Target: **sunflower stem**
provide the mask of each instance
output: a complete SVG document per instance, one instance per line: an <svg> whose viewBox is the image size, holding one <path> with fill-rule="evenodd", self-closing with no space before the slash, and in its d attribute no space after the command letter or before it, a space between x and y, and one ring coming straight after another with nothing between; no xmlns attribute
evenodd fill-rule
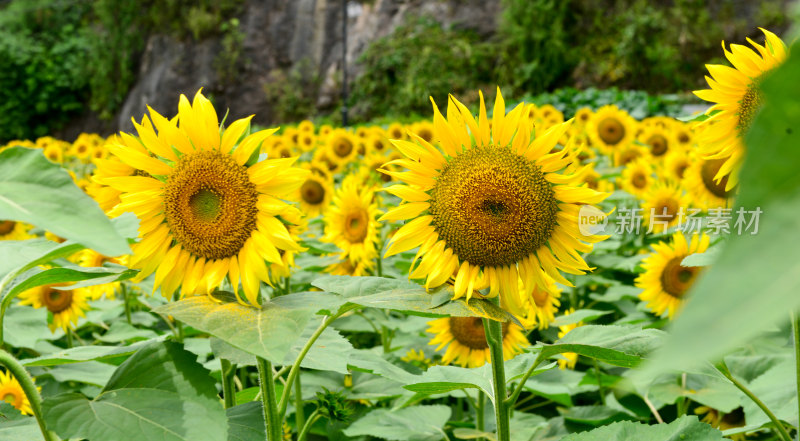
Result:
<svg viewBox="0 0 800 441"><path fill-rule="evenodd" d="M231 363L228 359L220 358L221 368L221 377L223 390L224 408L227 409L236 405L236 401L234 383L236 365Z"/></svg>
<svg viewBox="0 0 800 441"><path fill-rule="evenodd" d="M742 383L735 379L723 361L722 361L715 365L715 366L720 373L721 373L749 398L767 415L774 425L776 430L783 441L792 441L791 437L784 426L766 405Z"/></svg>
<svg viewBox="0 0 800 441"><path fill-rule="evenodd" d="M33 382L32 378L20 363L9 353L4 350L0 349L0 363L8 369L13 376L18 381L30 404L33 413L36 419L45 441L57 441L59 438L52 432L47 430L41 408L41 397Z"/></svg>
<svg viewBox="0 0 800 441"><path fill-rule="evenodd" d="M304 413L303 404L301 382L301 376L297 375L295 378L294 384L295 392L294 390L295 402L295 417L296 427L300 428L304 428L305 424L305 417ZM298 434L298 441L301 439ZM312 419L309 417L309 421Z"/></svg>
<svg viewBox="0 0 800 441"><path fill-rule="evenodd" d="M540 355L536 358L531 366L525 374L517 385L515 389L507 401L507 405L514 406L526 383L535 370L541 363L543 359L540 352Z"/></svg>
<svg viewBox="0 0 800 441"><path fill-rule="evenodd" d="M510 426L504 368L502 324L501 322L484 318L483 320L485 333L490 350L493 379L494 402L497 431L497 441L510 441ZM495 297L492 301L499 306L499 298Z"/></svg>
<svg viewBox="0 0 800 441"><path fill-rule="evenodd" d="M380 277L384 276L383 275L382 266L382 258L380 252L376 258L377 276Z"/></svg>
<svg viewBox="0 0 800 441"><path fill-rule="evenodd" d="M309 432L312 425L322 416L319 412L319 407L310 415L308 420L302 425L302 429L300 429L298 436L297 441L304 441L308 432ZM298 427L300 427L300 423L298 423Z"/></svg>
<svg viewBox="0 0 800 441"><path fill-rule="evenodd" d="M122 283L120 287L123 299L124 305L124 309L127 322L130 325L132 325L131 314L131 309L129 295L124 283Z"/></svg>
<svg viewBox="0 0 800 441"><path fill-rule="evenodd" d="M257 357L257 363L261 393L261 397L265 421L265 426L267 437L267 441L281 441L282 437L281 435L282 418L278 418L275 387L272 377L272 363L260 357Z"/></svg>
<svg viewBox="0 0 800 441"><path fill-rule="evenodd" d="M71 328L67 327L66 330L66 341L67 347L68 349L73 347L73 338Z"/></svg>
<svg viewBox="0 0 800 441"><path fill-rule="evenodd" d="M483 432L485 429L485 410L484 412L486 396L484 392L479 390L478 395L476 410L476 427L478 431Z"/></svg>
<svg viewBox="0 0 800 441"><path fill-rule="evenodd" d="M598 391L602 405L606 405L605 394L604 389L602 383L602 378L597 359L593 358L594 369L597 377Z"/></svg>

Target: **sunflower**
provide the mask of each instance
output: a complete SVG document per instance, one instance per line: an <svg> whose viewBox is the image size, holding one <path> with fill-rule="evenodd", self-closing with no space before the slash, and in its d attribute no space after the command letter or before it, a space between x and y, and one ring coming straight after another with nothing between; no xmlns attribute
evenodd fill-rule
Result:
<svg viewBox="0 0 800 441"><path fill-rule="evenodd" d="M585 126L592 117L594 113L591 108L587 107L582 107L575 112L574 118L576 123L582 127Z"/></svg>
<svg viewBox="0 0 800 441"><path fill-rule="evenodd" d="M411 126L411 131L424 140L429 143L433 142L434 132L433 126L430 122L426 121L421 121ZM397 137L393 139L398 139Z"/></svg>
<svg viewBox="0 0 800 441"><path fill-rule="evenodd" d="M652 184L654 180L653 174L654 172L652 166L642 158L640 158L629 163L625 168L622 173L620 186L626 191L631 194L638 197L642 197Z"/></svg>
<svg viewBox="0 0 800 441"><path fill-rule="evenodd" d="M551 322L555 319L554 316L560 305L560 300L561 290L550 277L544 275L548 288L543 290L537 286L533 288L525 298L524 306L526 310L524 317L520 318L520 322L528 329L535 327L541 330L549 328ZM521 292L525 292L521 279L519 282Z"/></svg>
<svg viewBox="0 0 800 441"><path fill-rule="evenodd" d="M679 182L683 181L685 175L687 170L696 160L690 154L690 152L681 148L675 148L665 157L661 173L662 177Z"/></svg>
<svg viewBox="0 0 800 441"><path fill-rule="evenodd" d="M617 166L625 166L639 158L643 158L648 154L646 148L636 143L629 143L614 150L613 155L613 163Z"/></svg>
<svg viewBox="0 0 800 441"><path fill-rule="evenodd" d="M498 89L491 131L481 93L480 116L477 122L465 106L451 97L445 120L434 102L434 126L440 149L413 135L416 142L394 141L394 145L408 158L389 162L410 169L406 172L384 171L408 184L388 187L387 191L406 202L389 211L381 220L409 220L393 237L387 256L420 247L412 263L411 278L426 278L425 288L440 286L455 276L454 297L472 296L473 290L490 287L489 296L496 296L502 291L501 304L513 312L523 312L517 281L521 276L526 290L538 285L545 290L544 273L565 285L572 286L560 273L583 274L590 270L579 253L592 250L591 243L603 240L604 236L582 236L578 229L577 215L581 205L601 202L608 194L567 184L576 184L575 176L556 174L576 160L577 150L571 144L558 153L549 153L571 123L564 123L534 137L525 106L520 105L506 115L503 99Z"/></svg>
<svg viewBox="0 0 800 441"><path fill-rule="evenodd" d="M397 123L391 123L386 130L387 136L388 138L398 140L402 140L406 139L406 131L401 124Z"/></svg>
<svg viewBox="0 0 800 441"><path fill-rule="evenodd" d="M30 305L35 308L45 307L53 316L52 321L48 326L53 333L58 327L66 332L70 328L74 329L80 317L85 317L85 311L89 309L87 299L91 298L91 293L85 288L70 289L63 284L51 284L35 287L23 292L19 296L21 305Z"/></svg>
<svg viewBox="0 0 800 441"><path fill-rule="evenodd" d="M582 185L594 190L607 193L612 193L614 190L614 184L609 180L605 178L594 169L595 163L589 163L580 172L580 177L578 182Z"/></svg>
<svg viewBox="0 0 800 441"><path fill-rule="evenodd" d="M299 141L298 145L303 152L312 151L316 145L316 138L312 132L304 132L302 130L299 136Z"/></svg>
<svg viewBox="0 0 800 441"><path fill-rule="evenodd" d="M33 227L32 226L22 222L7 220L0 220L0 241L5 240L23 240L35 237L27 232Z"/></svg>
<svg viewBox="0 0 800 441"><path fill-rule="evenodd" d="M688 244L682 232L678 231L672 237L672 245L663 242L653 245L653 253L643 260L642 265L645 271L635 281L635 285L644 291L638 296L642 301L646 302L645 307L660 317L666 312L671 320L684 302L684 296L700 274L702 267L686 267L681 265L682 260L690 254L705 252L709 245L710 237L704 233L699 237L696 233Z"/></svg>
<svg viewBox="0 0 800 441"><path fill-rule="evenodd" d="M736 194L737 187L728 188L729 176L723 176L721 180L716 180L715 177L719 171L726 164L726 159L703 159L695 158L684 174L684 185L691 190L695 201L698 205L706 209L710 208L727 207L731 198Z"/></svg>
<svg viewBox="0 0 800 441"><path fill-rule="evenodd" d="M730 50L726 49L723 41L723 52L733 67L718 65L706 65L711 77L705 76L710 88L693 92L702 99L714 103L706 112L710 117L701 124L705 126L699 136L698 143L704 156L710 159L721 159L725 161L714 178L718 182L730 174L726 184L726 191L731 189L738 183L738 173L741 167L745 150L742 140L761 106L762 96L759 84L766 74L785 61L787 54L787 48L781 39L767 30L761 29L766 39L764 47L747 38L747 40L756 50L740 45L730 45Z"/></svg>
<svg viewBox="0 0 800 441"><path fill-rule="evenodd" d="M33 413L29 400L18 380L8 372L0 369L0 399L10 404L18 410L24 415L32 415Z"/></svg>
<svg viewBox="0 0 800 441"><path fill-rule="evenodd" d="M681 210L689 207L691 200L683 188L673 181L669 180L656 180L654 184L647 189L643 196L642 211L645 224L649 229L652 223L653 232L658 233L664 232L669 228L674 226L681 220L679 214Z"/></svg>
<svg viewBox="0 0 800 441"><path fill-rule="evenodd" d="M281 214L281 218L285 220L288 231L293 241L300 243L300 235L306 231L307 227L307 223L302 212L294 206L287 206ZM270 263L269 268L272 282L277 282L283 277L289 277L291 273L291 268L295 267L295 257L298 251L290 250L279 250L281 257L281 262L277 263Z"/></svg>
<svg viewBox="0 0 800 441"><path fill-rule="evenodd" d="M107 262L113 263L118 265L127 266L129 257L127 255L116 257L111 257L105 256L91 249L84 249L77 254L76 262L79 266L86 267L102 267ZM109 299L114 299L116 291L120 288L122 282L113 282L105 284L88 286L86 289L89 293L92 300L96 300L104 296Z"/></svg>
<svg viewBox="0 0 800 441"><path fill-rule="evenodd" d="M328 178L320 176L319 174L311 173L306 178L298 190L294 199L299 201L301 210L309 217L314 217L324 213L331 201L333 193L332 183Z"/></svg>
<svg viewBox="0 0 800 441"><path fill-rule="evenodd" d="M132 268L140 269L139 281L155 272L154 290L159 287L167 299L180 287L182 295L211 292L227 276L238 298L240 280L248 303L258 305L259 281L269 282L270 278L264 261L281 263L279 249L297 251L301 248L291 237L280 217L288 204L280 199L292 194L301 186L309 171L291 167L296 158L256 161L261 142L277 130L264 130L245 136L252 116L235 121L222 133L213 105L198 91L192 104L181 94L178 117L170 121L150 108L150 120L145 116L140 124L133 123L141 139L122 133L120 143L110 146L111 152L129 165L145 172L150 176L106 178L103 182L121 191L121 203L112 210L112 215L132 210L139 218L141 241L133 246ZM142 154L135 146L144 146L149 153Z"/></svg>
<svg viewBox="0 0 800 441"><path fill-rule="evenodd" d="M315 128L313 122L309 120L303 120L298 124L297 129L301 132L305 132L312 133L313 135Z"/></svg>
<svg viewBox="0 0 800 441"><path fill-rule="evenodd" d="M564 358L558 359L559 369L574 369L578 359L578 353L567 352L559 354ZM567 335L572 330L583 325L582 320L581 322L570 324L563 326L559 326L559 330L557 337L560 339ZM567 316L575 311L571 308L567 311L565 311L564 316Z"/></svg>
<svg viewBox="0 0 800 441"><path fill-rule="evenodd" d="M698 406L694 411L698 416L703 415L701 421L704 422L721 431L746 426L745 417L742 406L738 407L729 413L723 413L718 410L708 406ZM726 436L735 441L745 441L747 437L745 433L739 433Z"/></svg>
<svg viewBox="0 0 800 441"><path fill-rule="evenodd" d="M55 144L51 144L46 147L43 152L46 158L52 162L60 164L63 163L64 158L64 154L63 150L60 145Z"/></svg>
<svg viewBox="0 0 800 441"><path fill-rule="evenodd" d="M377 204L374 200L374 191L372 187L361 185L356 175L349 175L344 179L340 188L336 190L332 204L328 209L325 215L325 234L322 240L329 243L333 243L342 250L341 259L347 259L353 264L373 259L377 254L379 224L376 218L380 213Z"/></svg>
<svg viewBox="0 0 800 441"><path fill-rule="evenodd" d="M674 120L672 127L673 136L677 146L685 150L695 146L694 124L689 124L676 120Z"/></svg>
<svg viewBox="0 0 800 441"><path fill-rule="evenodd" d="M647 147L650 157L656 160L663 160L667 154L675 148L675 141L672 133L668 127L665 127L661 124L654 124L645 128L638 137L638 141Z"/></svg>
<svg viewBox="0 0 800 441"><path fill-rule="evenodd" d="M352 262L348 259L342 260L325 268L325 272L332 275L345 275L357 277L361 276L365 276L373 272L375 259L378 255L376 250L373 254L365 256L365 260L357 262Z"/></svg>
<svg viewBox="0 0 800 441"><path fill-rule="evenodd" d="M593 145L609 155L613 154L615 150L632 142L635 136L636 126L636 122L628 113L623 110L618 109L615 105L607 105L598 109L591 118L587 124L587 131Z"/></svg>
<svg viewBox="0 0 800 441"><path fill-rule="evenodd" d="M435 334L428 345L437 345L436 352L448 346L442 358L442 364L455 363L464 367L474 368L479 367L491 361L490 351L486 338L482 319L477 317L445 317L428 322L429 327L426 332ZM503 359L509 360L522 351L523 347L528 345L528 341L521 328L513 323L505 322L502 327L503 343Z"/></svg>
<svg viewBox="0 0 800 441"><path fill-rule="evenodd" d="M328 137L326 143L326 157L340 165L343 166L351 162L357 155L357 148L356 141L350 133L344 129L335 129Z"/></svg>

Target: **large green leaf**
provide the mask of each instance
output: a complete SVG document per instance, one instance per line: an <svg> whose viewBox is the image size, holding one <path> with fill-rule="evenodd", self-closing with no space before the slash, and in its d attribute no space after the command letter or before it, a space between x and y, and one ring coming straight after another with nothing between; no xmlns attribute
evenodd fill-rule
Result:
<svg viewBox="0 0 800 441"><path fill-rule="evenodd" d="M59 236L73 240L106 255L115 256L131 253L127 241L119 234L98 204L77 187L67 172L59 166L47 160L41 150L15 147L0 152L0 219L21 221L29 223L50 231Z"/></svg>
<svg viewBox="0 0 800 441"><path fill-rule="evenodd" d="M423 286L406 280L375 277L327 276L314 280L313 285L328 292L338 294L345 298L349 302L368 307L389 309L430 316L484 317L502 321L517 321L512 315L498 307L488 300L473 298L468 302L463 299L449 300L453 297L452 288L446 287L428 293Z"/></svg>
<svg viewBox="0 0 800 441"><path fill-rule="evenodd" d="M795 426L798 424L798 409L795 359L786 359L772 367L749 383L748 388L756 396L774 413L777 418L786 421ZM747 425L762 425L770 422L768 416L751 400L742 398L742 404Z"/></svg>
<svg viewBox="0 0 800 441"><path fill-rule="evenodd" d="M163 305L155 309L157 313L171 316L195 328L208 333L244 351L264 358L278 364L282 364L295 342L303 332L311 317L322 309L336 309L343 302L336 296L318 292L297 293L278 297L264 303L261 309L243 305L236 302L230 293L217 292L214 299L209 296L194 296Z"/></svg>
<svg viewBox="0 0 800 441"><path fill-rule="evenodd" d="M34 441L43 440L42 434L40 429L34 418L24 416L15 408L4 401L0 403L0 440L7 441Z"/></svg>
<svg viewBox="0 0 800 441"><path fill-rule="evenodd" d="M631 421L618 422L589 431L565 436L559 441L628 441L635 440L658 441L725 441L720 431L705 423L700 422L696 416L683 416L668 424L648 425Z"/></svg>
<svg viewBox="0 0 800 441"><path fill-rule="evenodd" d="M16 285L8 292L7 296L13 297L27 290L38 286L61 283L70 283L69 288L75 288L108 283L130 279L136 275L138 271L129 269L119 266L115 268L101 267L83 267L71 265L67 267L52 268L39 272ZM85 282L80 284L74 282Z"/></svg>
<svg viewBox="0 0 800 441"><path fill-rule="evenodd" d="M98 345L90 346L81 346L63 350L53 353L34 358L22 360L22 363L27 366L50 366L91 361L105 361L130 355L146 346L164 339L166 337L162 336L151 340L139 342L128 346L102 346Z"/></svg>
<svg viewBox="0 0 800 441"><path fill-rule="evenodd" d="M448 438L443 429L451 414L451 408L441 405L421 405L392 410L384 409L377 409L370 412L366 415L353 423L344 431L345 435L352 437L365 435L393 441L437 441Z"/></svg>
<svg viewBox="0 0 800 441"><path fill-rule="evenodd" d="M741 173L740 193L735 207L762 211L756 236L746 232L739 236L733 224L731 238L715 263L690 293L688 301L674 322L663 348L641 374L641 378L650 378L669 370L690 368L705 360L714 360L780 322L788 319L788 313L800 307L800 249L796 246L800 241L800 154L800 84L800 44L795 44L787 61L762 81L763 105L746 138L749 154ZM733 208L733 222L738 217Z"/></svg>
<svg viewBox="0 0 800 441"><path fill-rule="evenodd" d="M48 427L63 438L83 438L110 441L137 441L141 440L178 441L222 441L227 440L227 419L208 371L196 362L195 356L182 348L179 344L168 342L151 344L140 350L119 366L101 394L92 401L79 394L63 394L44 400L43 411Z"/></svg>
<svg viewBox="0 0 800 441"><path fill-rule="evenodd" d="M542 345L541 354L545 357L568 352L575 353L617 366L628 367L634 367L642 361L643 357L655 349L663 340L665 332L654 329L643 329L633 326L607 325L603 326L593 325L588 325L574 328L562 338L550 345Z"/></svg>

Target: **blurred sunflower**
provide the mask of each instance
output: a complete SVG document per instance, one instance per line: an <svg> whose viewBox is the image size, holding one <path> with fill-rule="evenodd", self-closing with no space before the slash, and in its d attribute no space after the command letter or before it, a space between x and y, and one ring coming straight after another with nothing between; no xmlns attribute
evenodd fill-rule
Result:
<svg viewBox="0 0 800 441"><path fill-rule="evenodd" d="M630 143L623 146L619 146L613 153L613 163L617 166L625 166L638 159L644 157L647 153L646 148L635 143Z"/></svg>
<svg viewBox="0 0 800 441"><path fill-rule="evenodd" d="M587 107L582 107L576 111L574 116L575 122L581 126L585 126L589 121L592 117L594 113L591 108Z"/></svg>
<svg viewBox="0 0 800 441"><path fill-rule="evenodd" d="M506 115L503 99L498 89L491 130L483 99L480 93L480 115L477 122L465 106L450 96L446 120L433 103L435 136L439 143L440 149L411 134L417 143L394 141L394 145L408 158L389 162L410 170L406 172L384 171L407 184L388 187L387 191L406 202L388 212L380 220L408 220L392 238L387 256L420 247L413 261L410 278L426 278L425 288L440 286L455 276L454 297L472 296L473 290L490 287L489 296L493 297L502 292L501 305L514 313L523 313L522 300L518 293L518 277L522 279L527 290L537 284L545 290L543 274L547 274L562 284L573 286L560 273L582 274L591 270L580 255L593 249L591 243L606 239L600 236L582 236L578 229L577 215L581 205L601 202L608 195L583 187L577 187L576 176L556 173L574 162L577 152L572 145L557 153L549 153L570 124L564 123L534 137L525 106L520 105Z"/></svg>
<svg viewBox="0 0 800 441"><path fill-rule="evenodd" d="M574 369L578 359L578 353L566 352L560 354L563 358L558 358L559 369ZM567 335L569 332L578 327L583 326L583 321L562 326L559 326L559 331L557 335L558 339L560 339ZM564 312L564 316L568 316L575 311L571 308Z"/></svg>
<svg viewBox="0 0 800 441"><path fill-rule="evenodd" d="M377 254L379 222L375 219L380 213L377 205L374 201L374 191L371 186L360 185L357 175L349 175L344 179L340 188L336 190L332 204L328 209L325 215L325 236L321 239L325 242L333 243L342 250L341 259L347 259L353 264L373 259Z"/></svg>
<svg viewBox="0 0 800 441"><path fill-rule="evenodd" d="M490 351L486 338L482 319L477 317L446 317L427 322L430 327L425 331L436 335L429 341L429 345L437 345L436 352L448 346L442 358L442 364L455 363L464 367L474 368L479 367L491 361ZM502 327L503 343L503 359L509 360L522 351L522 348L528 345L528 341L521 328L513 323L505 322Z"/></svg>
<svg viewBox="0 0 800 441"><path fill-rule="evenodd" d="M665 157L661 174L663 178L674 180L675 182L679 182L683 181L687 170L695 160L690 155L689 151L679 148L674 149Z"/></svg>
<svg viewBox="0 0 800 441"><path fill-rule="evenodd" d="M668 153L674 149L675 142L673 138L673 135L668 128L658 124L655 124L646 128L638 137L638 141L647 147L649 156L657 160L663 160Z"/></svg>
<svg viewBox="0 0 800 441"><path fill-rule="evenodd" d="M305 132L313 134L315 128L313 122L309 120L302 120L298 125L297 129L301 132Z"/></svg>
<svg viewBox="0 0 800 441"><path fill-rule="evenodd" d="M741 406L728 413L723 413L718 410L708 406L698 406L694 411L697 416L702 416L702 421L721 431L745 426L746 422L744 412ZM746 433L738 433L740 434L728 435L727 438L736 441L743 441L747 439Z"/></svg>
<svg viewBox="0 0 800 441"><path fill-rule="evenodd" d="M686 170L684 174L684 185L691 190L696 204L704 208L708 208L727 207L731 198L735 195L737 188L735 187L728 188L729 176L724 176L719 180L715 180L715 176L724 165L726 161L725 159L702 159L696 158Z"/></svg>
<svg viewBox="0 0 800 441"><path fill-rule="evenodd" d="M63 150L60 145L56 144L51 144L46 147L43 152L46 158L52 162L60 164L64 162L64 154Z"/></svg>
<svg viewBox="0 0 800 441"><path fill-rule="evenodd" d="M35 237L27 232L33 227L32 226L22 222L7 220L0 220L0 241L5 240L23 240Z"/></svg>
<svg viewBox="0 0 800 441"><path fill-rule="evenodd" d="M632 142L635 136L636 122L628 113L614 105L607 105L598 109L596 113L592 116L587 125L587 129L588 135L593 145L608 155L612 155L617 148L624 146Z"/></svg>
<svg viewBox="0 0 800 441"><path fill-rule="evenodd" d="M325 268L325 272L332 275L345 275L357 277L367 275L373 271L375 259L378 255L377 250L373 253L365 256L365 260L357 262L351 262L350 259L346 258Z"/></svg>
<svg viewBox="0 0 800 441"><path fill-rule="evenodd" d="M286 220L286 226L290 236L294 242L299 243L301 234L305 232L307 228L307 222L303 213L297 208L293 206L287 206L280 214L282 220ZM275 283L282 278L289 277L291 273L291 269L295 266L295 257L298 251L294 250L285 250L279 249L279 253L281 257L281 262L277 263L270 263L269 268L271 280Z"/></svg>
<svg viewBox="0 0 800 441"><path fill-rule="evenodd" d="M653 232L657 233L661 233L674 226L681 220L678 215L680 210L688 208L691 203L691 199L683 188L673 181L669 180L657 180L643 193L643 201L641 205L645 222L644 225L649 227L652 222Z"/></svg>
<svg viewBox="0 0 800 441"><path fill-rule="evenodd" d="M743 139L761 105L760 83L765 74L784 62L787 56L787 48L781 39L771 32L760 28L765 35L765 45L760 45L748 38L747 40L756 50L740 45L732 44L729 51L722 43L725 56L734 67L719 65L705 65L712 77L706 76L710 89L695 91L695 95L706 101L714 103L707 111L709 118L700 124L704 127L699 136L698 143L704 156L710 159L720 159L725 161L713 178L718 182L727 176L726 191L731 189L738 183L738 173L741 167L745 151Z"/></svg>
<svg viewBox="0 0 800 441"><path fill-rule="evenodd" d="M411 129L417 136L421 138L427 142L432 143L434 136L434 127L430 122L426 121L422 121L412 125ZM392 138L395 139L401 139L399 138Z"/></svg>
<svg viewBox="0 0 800 441"><path fill-rule="evenodd" d="M560 299L561 291L550 277L545 275L546 282L549 289L542 289L538 287L534 287L526 297L525 304L526 314L520 320L527 330L536 327L541 330L549 328L550 324L555 318L555 314L560 306ZM522 282L520 280L520 290L523 292Z"/></svg>
<svg viewBox="0 0 800 441"><path fill-rule="evenodd" d="M33 413L30 402L18 380L9 372L4 370L0 370L0 399L10 404L18 410L24 415L32 415Z"/></svg>
<svg viewBox="0 0 800 441"><path fill-rule="evenodd" d="M52 315L52 321L48 326L53 333L58 327L66 332L70 328L74 328L80 317L85 317L85 313L89 308L87 301L92 295L86 288L70 289L63 284L51 284L36 287L25 291L19 295L21 305L30 305L35 308L45 307Z"/></svg>
<svg viewBox="0 0 800 441"><path fill-rule="evenodd" d="M690 254L706 252L710 239L704 232L701 236L695 234L688 244L682 232L678 231L673 235L671 245L663 242L653 245L653 252L641 262L645 272L638 276L634 285L644 290L638 297L645 302L645 307L658 316L662 316L666 312L671 320L684 302L684 296L700 274L702 267L687 267L681 265L682 260Z"/></svg>
<svg viewBox="0 0 800 441"><path fill-rule="evenodd" d="M84 249L77 254L76 262L79 266L86 267L102 267L104 263L108 262L124 266L127 266L129 256L109 257L90 249ZM89 299L96 300L104 296L108 299L114 299L116 291L118 290L122 282L114 282L105 284L89 286L85 289L89 292Z"/></svg>
<svg viewBox="0 0 800 441"><path fill-rule="evenodd" d="M297 191L297 195L294 199L299 201L301 210L309 217L314 217L324 213L331 201L333 193L332 185L330 180L315 173L310 173Z"/></svg>
<svg viewBox="0 0 800 441"><path fill-rule="evenodd" d="M345 166L354 160L357 155L357 148L356 141L350 133L344 129L335 129L328 137L326 141L326 157L340 166Z"/></svg>
<svg viewBox="0 0 800 441"><path fill-rule="evenodd" d="M388 126L386 132L389 139L401 140L406 139L406 132L402 125L398 123L393 123Z"/></svg>
<svg viewBox="0 0 800 441"><path fill-rule="evenodd" d="M102 182L122 191L120 204L112 210L112 215L131 210L141 219L139 230L141 241L133 246L132 267L140 269L139 281L155 272L154 290L160 286L162 294L169 299L180 286L182 295L212 292L227 275L238 298L240 280L248 304L258 305L259 281L269 282L270 278L264 261L281 263L279 249L297 251L301 248L291 237L280 217L288 205L283 199L292 194L301 186L309 171L291 167L295 159L276 159L256 162L260 144L278 129L260 131L243 137L253 116L235 121L223 132L212 104L198 91L192 104L181 94L177 119L169 120L150 108L150 119L145 116L141 124L133 123L141 139L122 133L120 143L110 146L110 151L130 166L144 171L153 177L141 176L105 178ZM138 146L144 146L149 153L142 153Z"/></svg>
<svg viewBox="0 0 800 441"><path fill-rule="evenodd" d="M695 146L695 139L693 125L681 122L682 121L674 120L672 127L673 135L677 146L685 150Z"/></svg>
<svg viewBox="0 0 800 441"><path fill-rule="evenodd" d="M652 184L654 180L653 175L653 169L651 165L642 158L640 158L629 163L625 168L622 173L620 186L629 193L638 197L642 197Z"/></svg>

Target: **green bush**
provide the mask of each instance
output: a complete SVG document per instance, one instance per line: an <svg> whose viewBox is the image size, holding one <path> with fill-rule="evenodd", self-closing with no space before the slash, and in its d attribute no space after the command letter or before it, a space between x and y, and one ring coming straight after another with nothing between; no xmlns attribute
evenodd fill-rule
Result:
<svg viewBox="0 0 800 441"><path fill-rule="evenodd" d="M479 42L477 36L467 32L443 29L440 24L430 18L416 18L397 28L391 35L373 42L362 55L359 61L364 73L356 79L350 101L350 106L354 120L360 121L374 115L400 115L415 112L425 114L430 113L430 103L426 97L432 96L440 106L446 105L448 92L462 96L466 91L473 95L467 102L475 102L475 91L483 85L492 84L492 64L489 60L488 46Z"/></svg>
<svg viewBox="0 0 800 441"><path fill-rule="evenodd" d="M0 142L18 138L33 138L47 134L83 110L89 90L85 67L90 64L89 55L92 41L82 30L81 21L88 11L81 3L74 4L56 3L43 0L13 2L0 11Z"/></svg>

